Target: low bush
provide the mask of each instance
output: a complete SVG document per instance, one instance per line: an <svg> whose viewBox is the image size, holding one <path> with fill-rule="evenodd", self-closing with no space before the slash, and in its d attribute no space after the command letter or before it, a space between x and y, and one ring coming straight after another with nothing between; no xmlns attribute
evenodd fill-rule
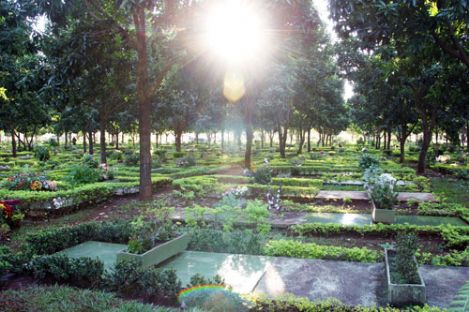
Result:
<svg viewBox="0 0 469 312"><path fill-rule="evenodd" d="M140 158L139 154L135 153L131 152L133 153L126 153L124 156L124 164L127 166L135 166L139 164Z"/></svg>
<svg viewBox="0 0 469 312"><path fill-rule="evenodd" d="M262 184L267 184L271 183L272 179L272 168L268 165L260 165L254 173L254 179L255 183Z"/></svg>
<svg viewBox="0 0 469 312"><path fill-rule="evenodd" d="M141 267L136 260L125 260L123 261L118 261L113 271L107 275L107 282L110 289L126 296L137 296L153 300L158 299L160 300L174 302L178 293L181 289L181 285L174 270L163 270L150 267L150 268Z"/></svg>
<svg viewBox="0 0 469 312"><path fill-rule="evenodd" d="M366 152L364 154L363 152L359 160L359 166L363 171L372 166L379 166L379 159L375 156Z"/></svg>
<svg viewBox="0 0 469 312"><path fill-rule="evenodd" d="M49 282L68 283L66 284L82 287L96 287L101 285L104 272L104 267L102 262L97 259L93 259L85 257L75 258L70 258L64 255L58 254L42 256L35 257L27 265L26 270L32 274L37 279L44 280Z"/></svg>
<svg viewBox="0 0 469 312"><path fill-rule="evenodd" d="M238 230L230 232L225 232L221 230L211 229L196 229L190 231L191 241L189 245L190 250L213 252L219 252L241 254L251 254L258 255L262 254L262 248L267 239L265 235L254 232L250 230L243 230L245 231Z"/></svg>
<svg viewBox="0 0 469 312"><path fill-rule="evenodd" d="M75 165L71 167L71 168L68 174L65 178L66 181L72 185L76 186L77 185L93 183L100 181L100 173L98 169L91 167L87 165Z"/></svg>
<svg viewBox="0 0 469 312"><path fill-rule="evenodd" d="M29 287L19 290L4 290L0 295L0 306L4 312L29 311L41 311L45 312L68 311L107 312L176 312L176 309L169 308L140 303L136 301L121 299L112 294L101 291L85 289L79 289L72 287L56 286L35 286Z"/></svg>
<svg viewBox="0 0 469 312"><path fill-rule="evenodd" d="M328 312L332 311L337 312L397 312L401 311L416 312L440 312L444 311L437 307L430 307L426 305L422 307L418 306L410 307L406 310L402 310L398 308L388 307L372 307L352 306L348 306L335 299L330 299L322 301L311 301L307 298L292 296L294 295L286 295L277 297L274 299L263 297L259 297L255 299L255 307L250 311L279 312Z"/></svg>
<svg viewBox="0 0 469 312"><path fill-rule="evenodd" d="M38 146L36 146L34 150L34 157L38 160L44 162L49 160L50 158L50 152L48 147L41 145Z"/></svg>
<svg viewBox="0 0 469 312"><path fill-rule="evenodd" d="M93 155L87 154L86 153L83 157L82 161L82 165L91 168L98 168L99 164L99 162L95 159Z"/></svg>
<svg viewBox="0 0 469 312"><path fill-rule="evenodd" d="M202 196L214 190L217 183L216 178L208 176L193 176L195 177L190 177L173 180L172 185L177 188L184 192L188 192L192 191L197 196Z"/></svg>
<svg viewBox="0 0 469 312"><path fill-rule="evenodd" d="M123 221L116 221L114 222L105 222L99 223L95 222L83 223L69 227L64 227L53 229L48 229L42 230L30 235L26 236L25 240L27 244L27 248L32 254L41 255L51 254L76 245L89 240L93 240L106 242L123 243L127 243L128 240L132 233L131 229L128 223Z"/></svg>
<svg viewBox="0 0 469 312"><path fill-rule="evenodd" d="M264 254L271 256L283 256L301 258L323 259L352 261L365 262L376 262L382 258L381 253L365 248L355 247L351 248L332 246L327 246L310 243L303 243L299 241L291 240L285 240L272 240L268 242L264 248Z"/></svg>
<svg viewBox="0 0 469 312"><path fill-rule="evenodd" d="M417 266L414 260L414 257L417 251L417 239L415 235L403 234L399 234L396 239L396 249L395 256L389 259L391 268L390 269L391 275L391 279L393 283L404 284L416 284L420 283Z"/></svg>

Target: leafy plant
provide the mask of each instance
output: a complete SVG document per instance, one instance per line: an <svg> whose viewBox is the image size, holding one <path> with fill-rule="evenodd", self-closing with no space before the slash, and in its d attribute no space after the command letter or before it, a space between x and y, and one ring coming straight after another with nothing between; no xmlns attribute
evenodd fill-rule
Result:
<svg viewBox="0 0 469 312"><path fill-rule="evenodd" d="M372 185L371 192L371 197L373 201L378 209L393 209L397 201L397 194L394 190L395 185L396 181L391 175L387 174L382 174L376 181L376 183Z"/></svg>
<svg viewBox="0 0 469 312"><path fill-rule="evenodd" d="M272 179L272 168L268 165L260 165L254 173L254 179L255 183L262 184L267 184L271 183Z"/></svg>
<svg viewBox="0 0 469 312"><path fill-rule="evenodd" d="M41 145L38 146L36 146L34 150L34 154L35 158L42 162L46 161L50 159L50 152L48 147Z"/></svg>
<svg viewBox="0 0 469 312"><path fill-rule="evenodd" d="M363 152L359 160L359 166L363 171L372 166L379 166L379 159L375 156L366 152L364 154Z"/></svg>
<svg viewBox="0 0 469 312"><path fill-rule="evenodd" d="M87 154L86 153L83 157L82 161L82 165L91 168L98 168L99 164L99 162L94 159L93 155Z"/></svg>
<svg viewBox="0 0 469 312"><path fill-rule="evenodd" d="M419 283L418 269L414 258L417 251L417 239L415 235L409 234L399 234L396 239L396 253L392 263L391 277L394 283L407 284L412 284Z"/></svg>
<svg viewBox="0 0 469 312"><path fill-rule="evenodd" d="M78 185L98 182L100 179L100 171L87 165L75 165L71 167L71 168L68 174L65 178L67 182L73 185Z"/></svg>
<svg viewBox="0 0 469 312"><path fill-rule="evenodd" d="M126 153L124 156L124 164L127 166L135 166L139 164L140 158L139 154L135 153L131 152L133 153Z"/></svg>

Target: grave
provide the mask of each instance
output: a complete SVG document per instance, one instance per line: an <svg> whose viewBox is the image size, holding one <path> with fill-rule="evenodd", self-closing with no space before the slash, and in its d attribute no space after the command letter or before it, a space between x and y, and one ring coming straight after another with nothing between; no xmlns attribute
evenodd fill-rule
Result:
<svg viewBox="0 0 469 312"><path fill-rule="evenodd" d="M94 241L88 241L77 245L63 250L59 252L64 254L72 258L85 257L89 257L95 259L97 258L103 262L106 270L113 268L116 262L117 257L117 253L122 250L127 248L127 245L121 244L110 243Z"/></svg>

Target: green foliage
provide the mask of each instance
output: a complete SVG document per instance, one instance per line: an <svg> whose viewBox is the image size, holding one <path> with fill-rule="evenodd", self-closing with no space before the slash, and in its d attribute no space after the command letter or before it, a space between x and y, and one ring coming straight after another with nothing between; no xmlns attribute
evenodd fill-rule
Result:
<svg viewBox="0 0 469 312"><path fill-rule="evenodd" d="M469 243L469 233L463 228L461 228L449 225L447 225L442 228L441 233L443 239L447 242L447 246L450 248L463 249L467 247Z"/></svg>
<svg viewBox="0 0 469 312"><path fill-rule="evenodd" d="M237 230L230 232L208 228L206 229L195 229L190 231L191 241L189 245L190 250L213 252L219 252L241 254L252 254L257 255L262 254L262 247L266 240L266 236L259 233L255 233L250 230L245 230L243 231Z"/></svg>
<svg viewBox="0 0 469 312"><path fill-rule="evenodd" d="M417 251L417 239L415 235L409 234L399 234L396 239L396 254L394 258L393 265L391 265L391 278L394 283L405 284L412 284L419 283L418 269L414 258Z"/></svg>
<svg viewBox="0 0 469 312"><path fill-rule="evenodd" d="M71 167L71 168L68 174L65 178L66 181L72 185L76 186L77 185L88 184L98 182L100 179L100 173L98 169L91 167L87 165L75 165Z"/></svg>
<svg viewBox="0 0 469 312"><path fill-rule="evenodd" d="M268 242L264 248L264 254L271 256L283 256L299 258L325 259L334 260L341 260L363 262L376 262L382 258L381 254L375 251L365 248L361 248L355 247L351 248L332 246L327 246L310 243L303 243L299 241L282 239L280 240L272 240Z"/></svg>
<svg viewBox="0 0 469 312"><path fill-rule="evenodd" d="M272 180L272 168L268 165L260 165L254 173L254 179L255 183L262 184L270 184Z"/></svg>
<svg viewBox="0 0 469 312"><path fill-rule="evenodd" d="M256 224L256 228L259 233L266 234L270 231L271 227L267 219L269 216L268 205L259 200L251 200L247 202L246 208L244 210L245 214L246 212L247 221L252 222Z"/></svg>
<svg viewBox="0 0 469 312"><path fill-rule="evenodd" d="M39 231L33 234L27 235L25 239L29 251L33 254L42 255L51 254L76 245L86 241L93 240L107 242L122 243L126 243L132 233L128 223L126 222L114 221L116 222L103 222L99 223L95 222L83 223L74 226L70 226L52 229L47 229Z"/></svg>
<svg viewBox="0 0 469 312"><path fill-rule="evenodd" d="M44 162L50 159L50 153L49 148L43 145L41 145L34 148L34 157L40 161Z"/></svg>
<svg viewBox="0 0 469 312"><path fill-rule="evenodd" d="M135 219L131 223L133 235L128 244L128 251L131 253L135 253L139 254L149 250L158 244L172 239L178 236L178 233L175 226L170 218L170 216L174 209L159 207L160 208L151 209L148 214L150 219L144 221L143 216L140 216Z"/></svg>
<svg viewBox="0 0 469 312"><path fill-rule="evenodd" d="M61 283L65 283L76 286L83 287L95 287L101 284L104 271L104 267L102 262L96 259L82 257L78 258L70 258L61 254L54 254L56 255L38 256L33 258L30 263L28 263L26 270L30 272L37 279Z"/></svg>
<svg viewBox="0 0 469 312"><path fill-rule="evenodd" d="M361 154L359 161L359 166L363 171L370 167L375 166L379 167L379 159L375 156L366 152Z"/></svg>
<svg viewBox="0 0 469 312"><path fill-rule="evenodd" d="M185 152L175 152L173 153L173 157L174 159L183 158L185 156Z"/></svg>
<svg viewBox="0 0 469 312"><path fill-rule="evenodd" d="M83 157L82 161L82 165L87 167L90 168L94 168L94 169L98 168L99 164L99 162L98 161L94 159L93 155L87 154L86 153Z"/></svg>
<svg viewBox="0 0 469 312"><path fill-rule="evenodd" d="M188 192L192 191L197 196L202 196L214 190L217 182L216 178L208 176L195 176L193 177L183 178L174 180L172 183L173 186L179 189L183 192Z"/></svg>
<svg viewBox="0 0 469 312"><path fill-rule="evenodd" d="M0 303L2 310L7 312L22 311L37 311L46 312L69 311L108 312L177 312L178 309L159 307L152 305L145 304L130 300L123 300L110 293L95 290L75 288L55 285L56 286L35 286L29 287L19 290L8 290L2 291L0 298Z"/></svg>
<svg viewBox="0 0 469 312"><path fill-rule="evenodd" d="M166 161L166 157L167 151L163 149L155 149L154 152L153 152L155 156L157 156L160 161L160 162L164 162Z"/></svg>
<svg viewBox="0 0 469 312"><path fill-rule="evenodd" d="M0 276L7 272L8 271L13 268L11 261L12 254L10 249L8 247L4 246L0 246Z"/></svg>
<svg viewBox="0 0 469 312"><path fill-rule="evenodd" d="M397 193L393 191L393 186L388 184L376 183L372 188L371 193L371 197L373 201L378 209L393 209L395 204L397 203Z"/></svg>
<svg viewBox="0 0 469 312"><path fill-rule="evenodd" d="M140 158L139 154L132 152L130 153L125 153L124 156L124 164L127 166L135 166L139 164Z"/></svg>
<svg viewBox="0 0 469 312"><path fill-rule="evenodd" d="M174 270L163 270L150 267L151 268L144 268L139 265L138 261L131 259L133 260L128 260L118 261L113 271L107 275L107 279L108 287L112 290L124 295L133 296L142 296L146 298L174 301L176 299L177 293L181 290L181 285Z"/></svg>
<svg viewBox="0 0 469 312"><path fill-rule="evenodd" d="M112 150L109 155L109 158L118 162L119 163L123 162L124 157L122 152L118 150Z"/></svg>
<svg viewBox="0 0 469 312"><path fill-rule="evenodd" d="M352 306L348 306L335 299L330 299L322 301L311 301L303 297L296 297L290 294L277 297L274 299L263 297L257 298L255 302L255 307L251 310L255 311L278 312L328 312L332 311L337 312L398 312L402 311L413 312L440 312L444 311L437 307L430 307L426 305L422 307L418 306L413 307L409 307L405 310L400 309L387 306L388 307L372 307Z"/></svg>

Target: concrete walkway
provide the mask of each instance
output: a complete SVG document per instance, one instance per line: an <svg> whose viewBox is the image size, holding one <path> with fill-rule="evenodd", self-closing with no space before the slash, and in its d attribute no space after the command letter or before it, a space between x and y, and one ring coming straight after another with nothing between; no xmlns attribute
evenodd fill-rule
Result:
<svg viewBox="0 0 469 312"><path fill-rule="evenodd" d="M321 190L315 197L315 199L322 200L333 201L338 200L349 199L355 201L369 201L370 199L367 192L363 191L349 191L331 190L329 191L325 190ZM411 201L422 202L438 202L432 193L418 192L399 192L397 199L400 202L407 202Z"/></svg>
<svg viewBox="0 0 469 312"><path fill-rule="evenodd" d="M302 259L282 257L272 257L187 251L167 262L164 267L176 269L178 276L181 280L186 281L196 273L209 277L219 274L228 284L232 284L234 291L261 293L273 297L288 293L308 298L312 300L323 300L329 298L336 298L346 304L350 305L379 306L386 305L386 277L383 263L368 264L364 263L310 259ZM429 305L447 308L457 292L469 279L469 268L463 267L446 267L424 266L419 269L427 286L427 297Z"/></svg>

